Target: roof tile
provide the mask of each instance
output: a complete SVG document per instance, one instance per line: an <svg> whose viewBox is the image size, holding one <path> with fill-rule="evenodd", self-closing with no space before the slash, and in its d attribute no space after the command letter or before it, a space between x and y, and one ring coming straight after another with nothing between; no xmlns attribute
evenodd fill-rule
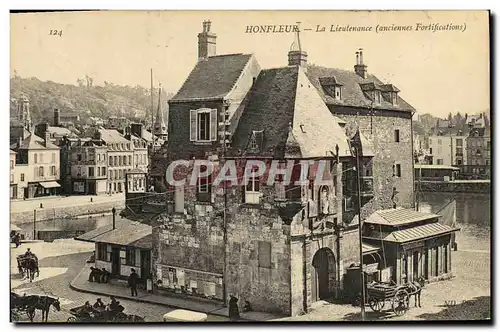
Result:
<svg viewBox="0 0 500 332"><path fill-rule="evenodd" d="M176 95L169 102L203 99L212 99L225 97L233 88L245 67L250 60L252 56L251 54L231 54L227 55L221 55L199 60L194 68Z"/></svg>

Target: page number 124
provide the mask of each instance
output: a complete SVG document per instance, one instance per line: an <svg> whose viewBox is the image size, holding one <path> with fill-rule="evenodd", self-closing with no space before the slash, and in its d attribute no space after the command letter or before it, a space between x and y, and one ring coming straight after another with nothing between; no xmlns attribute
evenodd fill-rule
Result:
<svg viewBox="0 0 500 332"><path fill-rule="evenodd" d="M61 38L63 31L61 30L50 30L49 33L49 35L54 36L60 36Z"/></svg>

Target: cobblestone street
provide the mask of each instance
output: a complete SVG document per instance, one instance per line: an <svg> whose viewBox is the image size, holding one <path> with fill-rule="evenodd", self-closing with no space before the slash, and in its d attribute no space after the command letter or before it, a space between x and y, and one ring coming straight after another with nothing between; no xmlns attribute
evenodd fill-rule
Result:
<svg viewBox="0 0 500 332"><path fill-rule="evenodd" d="M452 266L455 277L449 280L427 284L421 294L421 308L415 307L414 298L410 299L410 310L403 316L399 317L394 314L386 307L383 312L378 314L374 312L367 306L366 311L367 318L371 320L474 320L491 318L491 294L490 265L491 259L489 247L489 230L483 230L480 237L465 229L457 234L457 241L459 245L459 250L452 253ZM283 319L289 321L319 321L360 320L360 308L349 305L333 304L324 301L306 315Z"/></svg>
<svg viewBox="0 0 500 332"><path fill-rule="evenodd" d="M410 310L403 316L399 317L393 314L387 306L382 313L374 313L368 306L366 310L367 318L371 320L468 320L490 318L490 264L489 239L475 239L465 232L456 236L460 249L452 254L452 264L455 277L450 280L427 284L422 292L421 308L415 307L413 297L410 302ZM82 305L87 301L93 303L98 296L73 290L69 287L69 283L78 275L94 248L93 244L70 240L57 240L52 243L39 242L22 244L19 248L11 248L11 289L18 294L45 294L59 297L62 311L58 312L51 308L49 321L59 322L65 321L71 316L69 309ZM360 320L360 307L323 302L315 304L313 310L306 315L281 319L288 321L345 321ZM40 276L32 283L21 281L17 273L16 255L24 253L28 246L40 258ZM161 321L161 316L174 309L163 305L157 305L125 300L120 300L126 313L142 316L148 322ZM226 317L209 315L209 321L228 321ZM29 321L24 314L20 321ZM40 321L40 313L37 312L36 321ZM105 302L110 300L102 296Z"/></svg>
<svg viewBox="0 0 500 332"><path fill-rule="evenodd" d="M95 245L72 240L62 240L51 243L34 243L24 244L17 248L11 248L11 290L19 294L37 294L58 297L61 303L61 312L51 308L49 315L49 322L64 322L71 316L69 309L83 305L88 300L92 305L98 296L91 294L74 291L68 285L77 275L90 255ZM25 252L28 247L39 257L40 271L40 277L35 279L33 283L21 281L17 273L16 256ZM119 300L125 309L124 313L138 315L145 318L146 322L162 321L162 315L174 309L169 307L124 300ZM228 321L225 317L209 315L208 321ZM41 321L41 315L38 310L34 322ZM22 315L20 321L30 322L26 315ZM108 303L109 299L101 296L104 302Z"/></svg>

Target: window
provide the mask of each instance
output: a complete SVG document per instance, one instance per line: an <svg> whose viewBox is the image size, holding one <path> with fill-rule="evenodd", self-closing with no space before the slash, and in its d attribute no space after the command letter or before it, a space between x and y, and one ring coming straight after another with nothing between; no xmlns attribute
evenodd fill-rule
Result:
<svg viewBox="0 0 500 332"><path fill-rule="evenodd" d="M397 128L394 132L394 138L395 142L400 142L400 132Z"/></svg>
<svg viewBox="0 0 500 332"><path fill-rule="evenodd" d="M395 167L395 176L397 177L401 177L401 166L400 164L396 164Z"/></svg>
<svg viewBox="0 0 500 332"><path fill-rule="evenodd" d="M51 166L51 170L50 174L51 176L55 176L56 174L56 168L55 166Z"/></svg>
<svg viewBox="0 0 500 332"><path fill-rule="evenodd" d="M122 156L118 156L118 164L116 165L121 166L123 165L123 163Z"/></svg>
<svg viewBox="0 0 500 332"><path fill-rule="evenodd" d="M432 148L429 148L429 152L432 156Z"/></svg>
<svg viewBox="0 0 500 332"><path fill-rule="evenodd" d="M81 175L81 166L78 166L77 171L77 176L80 177Z"/></svg>
<svg viewBox="0 0 500 332"><path fill-rule="evenodd" d="M101 154L97 154L97 161L101 161Z"/></svg>
<svg viewBox="0 0 500 332"><path fill-rule="evenodd" d="M113 179L113 170L110 170L109 173L109 179Z"/></svg>
<svg viewBox="0 0 500 332"><path fill-rule="evenodd" d="M43 155L45 154L41 153L40 154L39 159L40 157L40 163L41 163L45 162L43 160Z"/></svg>
<svg viewBox="0 0 500 332"><path fill-rule="evenodd" d="M206 202L210 202L211 200L211 175L204 177L199 177L197 183L197 197L198 201ZM206 166L201 165L203 166L200 167L200 172L206 172Z"/></svg>
<svg viewBox="0 0 500 332"><path fill-rule="evenodd" d="M24 172L23 174L22 172L20 175L20 181L23 182L24 182L25 176Z"/></svg>
<svg viewBox="0 0 500 332"><path fill-rule="evenodd" d="M132 165L132 156L129 155L128 158L128 165Z"/></svg>
<svg viewBox="0 0 500 332"><path fill-rule="evenodd" d="M77 154L77 161L82 161L82 155L81 154Z"/></svg>
<svg viewBox="0 0 500 332"><path fill-rule="evenodd" d="M34 157L34 163L37 164L38 162L38 156L35 152Z"/></svg>
<svg viewBox="0 0 500 332"><path fill-rule="evenodd" d="M190 110L190 141L201 141L203 142L214 141L217 139L217 109L200 109L198 110Z"/></svg>
<svg viewBox="0 0 500 332"><path fill-rule="evenodd" d="M248 182L245 188L245 203L254 204L259 204L260 198L260 178L258 177L251 177Z"/></svg>
<svg viewBox="0 0 500 332"><path fill-rule="evenodd" d="M40 166L39 169L39 173L38 171L39 177L44 177L44 170L43 166Z"/></svg>
<svg viewBox="0 0 500 332"><path fill-rule="evenodd" d="M51 162L54 163L55 163L56 158L56 154L54 153L52 153L52 155Z"/></svg>
<svg viewBox="0 0 500 332"><path fill-rule="evenodd" d="M106 168L104 167L102 167L102 176L106 176Z"/></svg>
<svg viewBox="0 0 500 332"><path fill-rule="evenodd" d="M438 154L441 154L442 152L442 148L440 147L438 147Z"/></svg>
<svg viewBox="0 0 500 332"><path fill-rule="evenodd" d="M266 268L271 268L271 242L259 241L258 246L258 261L259 267Z"/></svg>
<svg viewBox="0 0 500 332"><path fill-rule="evenodd" d="M443 159L437 159L437 165L443 165Z"/></svg>
<svg viewBox="0 0 500 332"><path fill-rule="evenodd" d="M113 158L113 162L115 166L118 166L118 160L117 156L114 156Z"/></svg>
<svg viewBox="0 0 500 332"><path fill-rule="evenodd" d="M462 165L462 160L461 159L457 159L457 163L458 165Z"/></svg>
<svg viewBox="0 0 500 332"><path fill-rule="evenodd" d="M94 161L94 153L92 150L89 154L89 161Z"/></svg>
<svg viewBox="0 0 500 332"><path fill-rule="evenodd" d="M10 169L14 169L14 160L10 160Z"/></svg>
<svg viewBox="0 0 500 332"><path fill-rule="evenodd" d="M106 159L106 154L103 154L103 160L105 163Z"/></svg>
<svg viewBox="0 0 500 332"><path fill-rule="evenodd" d="M432 145L432 138L429 138L429 144Z"/></svg>
<svg viewBox="0 0 500 332"><path fill-rule="evenodd" d="M456 139L456 145L461 147L463 144L463 140L461 139Z"/></svg>
<svg viewBox="0 0 500 332"><path fill-rule="evenodd" d="M108 260L107 259L106 255L107 251L107 245L104 243L98 243L97 246L97 260L104 261Z"/></svg>
<svg viewBox="0 0 500 332"><path fill-rule="evenodd" d="M197 117L198 119L198 140L202 140L205 141L209 140L210 128L210 114L208 113L198 113Z"/></svg>
<svg viewBox="0 0 500 332"><path fill-rule="evenodd" d="M101 167L97 167L97 176L101 176Z"/></svg>
<svg viewBox="0 0 500 332"><path fill-rule="evenodd" d="M138 157L140 156L136 155L134 156L135 162L136 167L138 164Z"/></svg>
<svg viewBox="0 0 500 332"><path fill-rule="evenodd" d="M93 177L94 175L94 167L89 167L89 177Z"/></svg>
<svg viewBox="0 0 500 332"><path fill-rule="evenodd" d="M135 249L131 248L127 248L125 251L125 265L131 266L135 266Z"/></svg>
<svg viewBox="0 0 500 332"><path fill-rule="evenodd" d="M114 166L113 159L113 157L110 157L109 160L109 166Z"/></svg>
<svg viewBox="0 0 500 332"><path fill-rule="evenodd" d="M438 139L438 145L441 145L442 144L442 140L440 139Z"/></svg>

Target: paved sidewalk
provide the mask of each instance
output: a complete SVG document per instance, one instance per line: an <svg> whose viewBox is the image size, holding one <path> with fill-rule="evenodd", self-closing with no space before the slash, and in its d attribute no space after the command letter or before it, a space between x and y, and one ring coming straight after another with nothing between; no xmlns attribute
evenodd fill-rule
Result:
<svg viewBox="0 0 500 332"><path fill-rule="evenodd" d="M131 297L129 288L119 284L113 283L104 284L89 282L88 277L90 271L90 267L85 267L69 285L74 290L90 293L98 295L112 296L123 299L154 304L164 305L170 307L191 310L208 314L228 317L228 309L222 304L204 300L203 299L195 300L184 298L171 297L163 295L150 294L143 290L138 289L138 297ZM240 312L241 320L252 321L264 321L282 318L280 316L268 313L258 312Z"/></svg>
<svg viewBox="0 0 500 332"><path fill-rule="evenodd" d="M107 195L98 195L55 196L36 198L25 200L15 200L10 202L10 209L11 213L17 213L21 212L32 211L35 209L40 208L40 204L43 204L44 208L57 208L73 206L87 205L95 203L102 203L121 202L125 200L125 196L122 192L111 196ZM90 201L92 197L92 203Z"/></svg>

